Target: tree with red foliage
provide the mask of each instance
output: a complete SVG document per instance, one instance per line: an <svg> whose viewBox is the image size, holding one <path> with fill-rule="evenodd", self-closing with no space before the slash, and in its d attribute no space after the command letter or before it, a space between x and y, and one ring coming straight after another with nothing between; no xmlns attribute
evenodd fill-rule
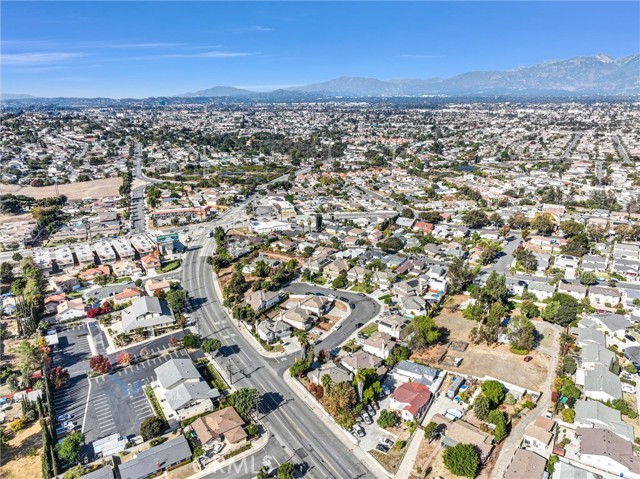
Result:
<svg viewBox="0 0 640 479"><path fill-rule="evenodd" d="M94 318L101 314L101 308L89 308L86 312L86 316L89 318Z"/></svg>
<svg viewBox="0 0 640 479"><path fill-rule="evenodd" d="M64 384L71 377L67 369L64 369L60 366L56 366L49 371L50 379L54 389L60 389Z"/></svg>
<svg viewBox="0 0 640 479"><path fill-rule="evenodd" d="M131 356L129 352L123 351L117 355L116 360L117 363L123 366L125 366L129 365L131 361Z"/></svg>
<svg viewBox="0 0 640 479"><path fill-rule="evenodd" d="M109 372L111 368L111 364L108 358L100 354L99 355L92 357L90 361L90 366L93 371L100 374L104 374Z"/></svg>

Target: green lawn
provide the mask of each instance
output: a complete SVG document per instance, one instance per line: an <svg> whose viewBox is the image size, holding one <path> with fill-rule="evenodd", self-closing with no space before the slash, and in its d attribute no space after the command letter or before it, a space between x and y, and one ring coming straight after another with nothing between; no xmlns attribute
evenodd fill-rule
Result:
<svg viewBox="0 0 640 479"><path fill-rule="evenodd" d="M362 283L358 283L356 284L350 288L350 291L369 294L373 292L376 288L376 287L372 285L368 285L368 286Z"/></svg>
<svg viewBox="0 0 640 479"><path fill-rule="evenodd" d="M180 267L181 263L181 260L177 259L169 262L165 264L157 270L161 273L167 273L172 271Z"/></svg>
<svg viewBox="0 0 640 479"><path fill-rule="evenodd" d="M377 323L373 322L362 328L359 332L361 334L368 337L378 330L378 326Z"/></svg>

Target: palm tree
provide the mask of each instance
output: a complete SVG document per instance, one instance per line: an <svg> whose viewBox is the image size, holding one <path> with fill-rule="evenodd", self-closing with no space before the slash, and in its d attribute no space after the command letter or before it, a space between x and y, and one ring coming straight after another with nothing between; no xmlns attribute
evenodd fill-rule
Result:
<svg viewBox="0 0 640 479"><path fill-rule="evenodd" d="M363 398L363 393L365 382L365 376L361 369L357 369L355 376L355 380L357 384L358 394L360 402L362 402Z"/></svg>

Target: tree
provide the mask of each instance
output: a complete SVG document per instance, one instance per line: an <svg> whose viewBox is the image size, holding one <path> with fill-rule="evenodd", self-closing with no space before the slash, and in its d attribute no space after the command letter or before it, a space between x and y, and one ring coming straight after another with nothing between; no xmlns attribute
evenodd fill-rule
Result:
<svg viewBox="0 0 640 479"><path fill-rule="evenodd" d="M402 249L404 245L402 239L395 236L390 236L384 240L377 243L377 246L387 252L396 252Z"/></svg>
<svg viewBox="0 0 640 479"><path fill-rule="evenodd" d="M152 439L161 435L166 429L166 423L159 418L155 416L150 416L143 420L140 426L140 434L145 441Z"/></svg>
<svg viewBox="0 0 640 479"><path fill-rule="evenodd" d="M578 301L573 297L567 294L556 292L552 297L547 300L547 305L542 312L542 318L547 321L563 326L567 326L576 320L578 309Z"/></svg>
<svg viewBox="0 0 640 479"><path fill-rule="evenodd" d="M131 362L131 354L125 351L120 352L116 357L116 362L122 366L126 366L130 364Z"/></svg>
<svg viewBox="0 0 640 479"><path fill-rule="evenodd" d="M575 419L575 411L569 408L564 408L561 413L563 420L564 421L568 423L573 423Z"/></svg>
<svg viewBox="0 0 640 479"><path fill-rule="evenodd" d="M202 340L200 336L196 334L191 334L189 333L184 335L183 340L183 346L187 349L196 349L200 347Z"/></svg>
<svg viewBox="0 0 640 479"><path fill-rule="evenodd" d="M352 426L355 422L355 413L352 411L358 402L357 393L349 380L332 385L331 387L322 398L322 403L326 410L333 416L337 423L343 427L348 428Z"/></svg>
<svg viewBox="0 0 640 479"><path fill-rule="evenodd" d="M486 265L495 259L502 250L501 246L497 243L493 241L482 241L479 245L480 249L481 249L479 257L481 264Z"/></svg>
<svg viewBox="0 0 640 479"><path fill-rule="evenodd" d="M391 411L384 409L380 413L377 423L381 428L386 429L391 427L395 427L399 422L399 418L397 414Z"/></svg>
<svg viewBox="0 0 640 479"><path fill-rule="evenodd" d="M440 337L440 331L437 327L433 318L425 315L417 316L412 319L408 326L408 331L413 334L410 340L410 346L415 349L422 349L438 341Z"/></svg>
<svg viewBox="0 0 640 479"><path fill-rule="evenodd" d="M220 340L216 338L207 338L202 341L200 347L203 352L211 354L217 351L221 348L222 344Z"/></svg>
<svg viewBox="0 0 640 479"><path fill-rule="evenodd" d="M233 274L227 286L227 290L232 294L239 295L245 292L248 287L246 281L242 272L237 269Z"/></svg>
<svg viewBox="0 0 640 479"><path fill-rule="evenodd" d="M66 471L63 477L63 479L80 479L84 474L85 476L85 469L83 465L79 464L71 468Z"/></svg>
<svg viewBox="0 0 640 479"><path fill-rule="evenodd" d="M12 263L4 262L0 264L0 282L6 284L11 284L14 280L13 267Z"/></svg>
<svg viewBox="0 0 640 479"><path fill-rule="evenodd" d="M435 438L438 430L438 424L432 421L431 421L425 426L424 431L424 438L428 440L430 442Z"/></svg>
<svg viewBox="0 0 640 479"><path fill-rule="evenodd" d="M529 221L525 215L521 213L516 213L511 215L507 221L507 223L511 228L518 229L528 228L529 224Z"/></svg>
<svg viewBox="0 0 640 479"><path fill-rule="evenodd" d="M487 215L484 211L475 209L477 210L470 210L466 212L462 215L462 221L470 228L475 229L484 227L489 225L490 221Z"/></svg>
<svg viewBox="0 0 640 479"><path fill-rule="evenodd" d="M255 273L257 277L264 278L268 276L271 270L270 266L266 261L262 260L258 260L255 265Z"/></svg>
<svg viewBox="0 0 640 479"><path fill-rule="evenodd" d="M23 383L27 384L33 374L43 366L43 357L41 351L35 346L28 341L22 341L18 346L16 353L16 366L20 373Z"/></svg>
<svg viewBox="0 0 640 479"><path fill-rule="evenodd" d="M470 284L474 277L474 273L466 264L464 259L456 256L449 264L448 280L449 284L449 293L454 294L461 292L469 284Z"/></svg>
<svg viewBox="0 0 640 479"><path fill-rule="evenodd" d="M410 348L406 346L402 345L398 345L394 348L393 348L386 360L386 365L391 367L394 366L400 362L409 359L411 352Z"/></svg>
<svg viewBox="0 0 640 479"><path fill-rule="evenodd" d="M294 477L294 465L289 462L285 462L279 465L278 469L277 478L280 479L293 479Z"/></svg>
<svg viewBox="0 0 640 479"><path fill-rule="evenodd" d="M111 368L111 364L109 360L106 356L100 354L95 356L90 359L90 368L95 372L99 374L105 374L109 372Z"/></svg>
<svg viewBox="0 0 640 479"><path fill-rule="evenodd" d="M478 419L482 420L486 420L491 409L491 403L486 396L481 394L481 395L477 396L473 404L473 409L474 413Z"/></svg>
<svg viewBox="0 0 640 479"><path fill-rule="evenodd" d="M517 315L511 318L507 331L507 335L512 348L519 350L529 350L532 348L535 337L535 328L531 320L522 315Z"/></svg>
<svg viewBox="0 0 640 479"><path fill-rule="evenodd" d="M348 286L347 273L343 271L333 280L331 284L333 288L338 289L343 289L347 287Z"/></svg>
<svg viewBox="0 0 640 479"><path fill-rule="evenodd" d="M73 464L77 461L81 446L84 440L83 434L79 432L73 432L65 437L57 448L58 458L66 464Z"/></svg>
<svg viewBox="0 0 640 479"><path fill-rule="evenodd" d="M541 234L548 235L552 233L555 225L555 219L551 213L537 213L534 217L531 222L531 228L536 230Z"/></svg>
<svg viewBox="0 0 640 479"><path fill-rule="evenodd" d="M531 272L535 271L538 267L538 261L534 254L521 246L520 246L514 251L513 255L519 264L524 268L526 272Z"/></svg>
<svg viewBox="0 0 640 479"><path fill-rule="evenodd" d="M589 271L582 271L579 276L580 283L584 285L588 286L596 284L598 280L596 276L593 272Z"/></svg>
<svg viewBox="0 0 640 479"><path fill-rule="evenodd" d="M574 220L567 220L561 222L559 226L566 238L567 237L572 237L578 235L584 231L584 225Z"/></svg>
<svg viewBox="0 0 640 479"><path fill-rule="evenodd" d="M469 304L463 311L463 317L468 320L472 320L478 322L483 321L485 316L485 308L483 304L478 301Z"/></svg>
<svg viewBox="0 0 640 479"><path fill-rule="evenodd" d="M49 372L51 383L54 389L59 389L63 386L65 382L69 380L70 375L67 369L63 369L60 365L53 368Z"/></svg>
<svg viewBox="0 0 640 479"><path fill-rule="evenodd" d="M443 453L443 461L446 468L454 475L472 478L476 478L480 464L480 457L475 447L470 444L459 443L452 447L446 448Z"/></svg>
<svg viewBox="0 0 640 479"><path fill-rule="evenodd" d="M483 393L491 403L492 409L500 405L504 399L505 395L504 388L500 382L496 380L490 380L482 382L481 389Z"/></svg>
<svg viewBox="0 0 640 479"><path fill-rule="evenodd" d="M530 300L522 301L520 308L521 313L527 318L531 319L539 315L540 311L534 302Z"/></svg>
<svg viewBox="0 0 640 479"><path fill-rule="evenodd" d="M473 296L475 297L487 306L495 302L500 302L505 303L509 295L506 283L505 276L498 274L494 269L488 277L484 287L476 289Z"/></svg>
<svg viewBox="0 0 640 479"><path fill-rule="evenodd" d="M12 256L12 260L17 263L19 263L23 258L22 254L18 252L15 252Z"/></svg>
<svg viewBox="0 0 640 479"><path fill-rule="evenodd" d="M245 420L248 420L250 413L256 408L261 396L260 392L254 388L242 388L228 396L228 401Z"/></svg>
<svg viewBox="0 0 640 479"><path fill-rule="evenodd" d="M175 316L182 316L185 310L187 303L188 299L188 295L186 291L182 290L172 289L167 293L166 298L168 304Z"/></svg>

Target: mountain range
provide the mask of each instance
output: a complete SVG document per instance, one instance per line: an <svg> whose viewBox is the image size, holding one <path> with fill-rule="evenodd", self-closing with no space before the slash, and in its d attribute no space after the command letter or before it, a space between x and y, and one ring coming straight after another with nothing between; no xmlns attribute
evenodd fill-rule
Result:
<svg viewBox="0 0 640 479"><path fill-rule="evenodd" d="M619 58L598 54L591 56L551 61L536 65L507 71L478 71L465 73L449 78L438 78L418 79L410 78L385 81L373 78L343 76L332 80L270 92L258 92L227 86L220 86L175 96L184 98L243 97L262 97L275 94L281 96L285 93L328 96L371 97L444 95L458 96L509 95L517 96L540 95L640 95L640 53Z"/></svg>

